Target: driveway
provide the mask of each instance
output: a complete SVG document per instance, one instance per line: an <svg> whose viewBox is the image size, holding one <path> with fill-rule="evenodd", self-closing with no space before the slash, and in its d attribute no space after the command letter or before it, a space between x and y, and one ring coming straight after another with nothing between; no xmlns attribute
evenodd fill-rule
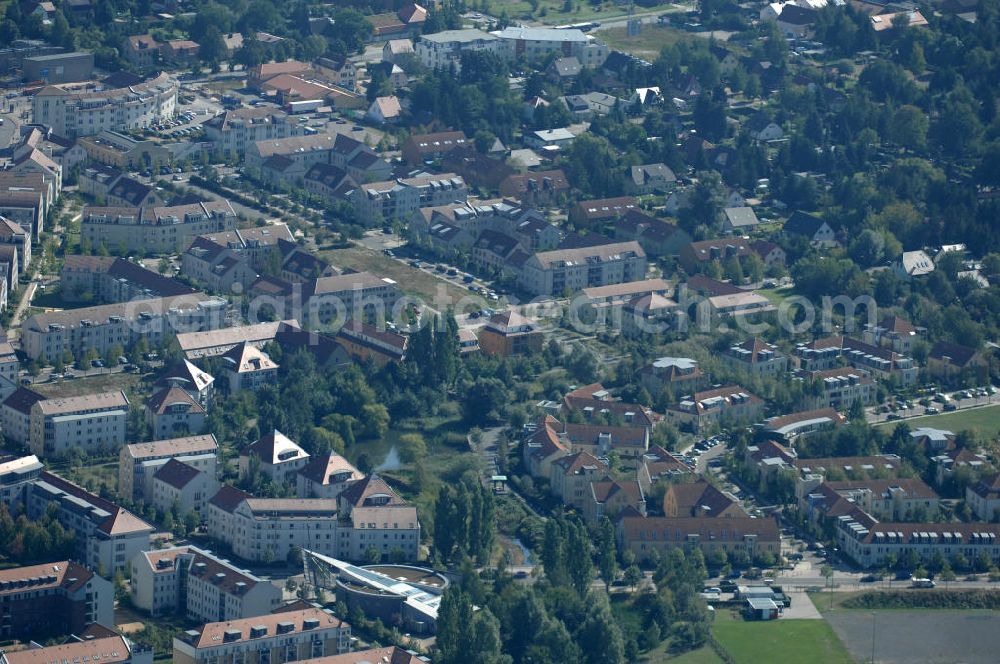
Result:
<svg viewBox="0 0 1000 664"><path fill-rule="evenodd" d="M783 588L785 592L792 602L790 607L784 609L782 616L783 619L799 619L822 620L823 617L805 592L785 589Z"/></svg>

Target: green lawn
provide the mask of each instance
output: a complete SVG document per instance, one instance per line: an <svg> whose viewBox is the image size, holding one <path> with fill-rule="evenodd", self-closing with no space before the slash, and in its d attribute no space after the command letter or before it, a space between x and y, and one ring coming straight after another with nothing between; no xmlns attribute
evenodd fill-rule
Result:
<svg viewBox="0 0 1000 664"><path fill-rule="evenodd" d="M505 11L509 17L527 20L534 20L551 25L571 24L595 20L600 21L627 15L627 5L619 5L610 0L604 0L596 5L588 0L573 0L574 12L563 12L565 0L537 0L537 10L533 10L531 1L525 0L500 0L489 4L489 12L496 16ZM662 2L659 6L650 8L646 7L636 7L636 13L644 13L652 11L680 11L668 2Z"/></svg>
<svg viewBox="0 0 1000 664"><path fill-rule="evenodd" d="M754 291L758 294L763 296L769 300L774 307L779 307L783 300L795 294L794 289L787 287L780 287L782 288L766 289L761 289Z"/></svg>
<svg viewBox="0 0 1000 664"><path fill-rule="evenodd" d="M1000 429L1000 404L993 405L903 420L912 428L927 426L958 432L967 429L977 431L982 436L993 437ZM891 421L878 424L877 426L888 426L893 427L900 421Z"/></svg>
<svg viewBox="0 0 1000 664"><path fill-rule="evenodd" d="M677 657L664 660L672 664L725 664L719 656L710 646L705 646L699 649L687 652ZM649 659L648 661L663 661L661 660Z"/></svg>
<svg viewBox="0 0 1000 664"><path fill-rule="evenodd" d="M720 615L713 629L714 636L737 664L770 664L777 661L790 662L821 662L825 664L851 664L853 660L829 624L822 620L778 620L766 622L751 622L727 619Z"/></svg>

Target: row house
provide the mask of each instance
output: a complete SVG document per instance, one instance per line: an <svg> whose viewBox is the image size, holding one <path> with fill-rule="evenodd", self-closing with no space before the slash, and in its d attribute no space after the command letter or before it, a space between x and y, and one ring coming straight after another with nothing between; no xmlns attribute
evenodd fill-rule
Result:
<svg viewBox="0 0 1000 664"><path fill-rule="evenodd" d="M906 387L916 383L919 371L914 361L909 357L882 346L876 346L845 336L840 335L797 345L794 351L794 361L800 369L808 371L821 371L841 366L845 363L850 366L867 372L871 375L882 380L896 379L901 386Z"/></svg>

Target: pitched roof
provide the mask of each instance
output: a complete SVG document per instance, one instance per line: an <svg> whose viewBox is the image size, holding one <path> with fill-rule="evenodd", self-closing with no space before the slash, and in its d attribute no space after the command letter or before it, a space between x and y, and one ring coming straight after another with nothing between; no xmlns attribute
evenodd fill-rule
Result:
<svg viewBox="0 0 1000 664"><path fill-rule="evenodd" d="M214 377L187 360L185 359L174 365L166 372L158 378L156 385L160 386L169 385L174 385L199 392L210 386L214 381Z"/></svg>
<svg viewBox="0 0 1000 664"><path fill-rule="evenodd" d="M388 503L376 503L381 506L403 506L407 504L391 487L386 481L376 474L372 474L365 478L352 484L340 494L340 498L355 507L367 506L373 498L388 496Z"/></svg>
<svg viewBox="0 0 1000 664"><path fill-rule="evenodd" d="M172 458L165 464L158 469L154 475L154 481L158 481L163 482L179 490L183 489L202 472L192 466Z"/></svg>
<svg viewBox="0 0 1000 664"><path fill-rule="evenodd" d="M186 406L187 414L203 414L206 412L202 405L196 400L186 391L178 387L165 387L152 395L146 403L146 408L150 411L157 415L163 415L171 408L182 405Z"/></svg>
<svg viewBox="0 0 1000 664"><path fill-rule="evenodd" d="M93 577L94 573L75 562L69 561L56 561L47 563L5 569L0 571L0 596L23 592L27 589L34 590L53 588L61 586L71 592L80 589ZM15 583L5 589L1 584L19 581L27 581L27 588Z"/></svg>
<svg viewBox="0 0 1000 664"><path fill-rule="evenodd" d="M130 444L126 446L129 457L133 459L161 458L169 456L181 456L194 453L217 452L218 444L214 434L201 435Z"/></svg>
<svg viewBox="0 0 1000 664"><path fill-rule="evenodd" d="M26 387L20 387L4 400L3 405L25 415L29 415L35 403L45 400L45 396Z"/></svg>
<svg viewBox="0 0 1000 664"><path fill-rule="evenodd" d="M314 483L325 485L335 482L342 482L347 479L356 480L363 480L363 474L341 455L333 453L324 455L312 456L306 466L299 470L299 474Z"/></svg>
<svg viewBox="0 0 1000 664"><path fill-rule="evenodd" d="M825 221L819 217L808 213L796 210L788 219L783 226L783 231L787 233L809 237L814 236L821 228Z"/></svg>
<svg viewBox="0 0 1000 664"><path fill-rule="evenodd" d="M741 541L745 535L756 535L761 542L779 542L779 530L776 520L770 517L760 518L739 517L720 519L708 517L648 517L624 516L619 521L619 527L627 542L645 541L686 542L689 535L697 535L704 540L717 540L727 538L731 541ZM660 536L654 537L654 532Z"/></svg>
<svg viewBox="0 0 1000 664"><path fill-rule="evenodd" d="M565 423L562 432L566 438L574 446L584 445L588 446L601 445L602 436L610 436L610 447L618 449L625 447L641 448L645 450L648 442L647 431L644 427L632 426L610 426L585 424Z"/></svg>
<svg viewBox="0 0 1000 664"><path fill-rule="evenodd" d="M208 503L230 514L245 500L254 496L237 488L229 485L223 485L216 493Z"/></svg>
<svg viewBox="0 0 1000 664"><path fill-rule="evenodd" d="M310 456L301 447L279 431L275 430L251 443L241 456L255 456L261 459L266 464L275 465L294 459L299 459Z"/></svg>
<svg viewBox="0 0 1000 664"><path fill-rule="evenodd" d="M553 465L557 467L562 474L567 475L577 475L587 473L603 474L608 472L609 466L605 462L598 459L585 450L553 461Z"/></svg>
<svg viewBox="0 0 1000 664"><path fill-rule="evenodd" d="M287 634L292 635L305 631L304 622L308 620L317 620L319 630L338 628L349 629L349 625L333 615L315 607L297 611L286 611L222 622L207 623L196 629L197 635L192 638L192 644L196 649L217 647L223 643L248 642L251 638L251 631L255 628L263 628L266 635L272 638L278 634L278 624L290 624L291 628ZM226 638L227 633L235 636Z"/></svg>
<svg viewBox="0 0 1000 664"><path fill-rule="evenodd" d="M616 496L623 495L630 505L635 505L641 503L644 499L642 488L638 481L634 480L619 481L606 478L600 481L591 483L591 494L594 500L599 503L606 503Z"/></svg>
<svg viewBox="0 0 1000 664"><path fill-rule="evenodd" d="M246 340L224 353L222 357L232 364L230 368L238 373L276 369L278 365L270 359L268 355Z"/></svg>
<svg viewBox="0 0 1000 664"><path fill-rule="evenodd" d="M692 516L719 516L732 507L737 506L741 515L746 515L733 497L702 478L695 482L691 483L670 484L664 499L665 506L670 498L676 508L676 513L668 515L677 517Z"/></svg>
<svg viewBox="0 0 1000 664"><path fill-rule="evenodd" d="M960 367L964 367L974 358L977 353L976 349L961 345L942 341L938 341L929 352L929 357L934 359L948 362L950 364Z"/></svg>

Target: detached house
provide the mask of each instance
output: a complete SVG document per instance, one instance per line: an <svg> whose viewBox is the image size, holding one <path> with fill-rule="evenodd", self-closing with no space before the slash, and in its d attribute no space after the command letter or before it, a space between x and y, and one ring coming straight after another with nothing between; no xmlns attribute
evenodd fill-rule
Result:
<svg viewBox="0 0 1000 664"><path fill-rule="evenodd" d="M979 383L986 382L989 376L990 368L990 359L986 354L974 348L942 341L938 341L932 348L927 358L927 372L933 378L947 381L954 380L964 375L970 376Z"/></svg>
<svg viewBox="0 0 1000 664"><path fill-rule="evenodd" d="M820 248L836 246L838 244L834 230L826 221L814 215L800 211L795 211L783 225L783 233L789 236L806 238L812 245Z"/></svg>
<svg viewBox="0 0 1000 664"><path fill-rule="evenodd" d="M656 163L638 166L632 166L625 182L625 191L632 195L641 195L653 193L665 193L673 189L677 184L677 177L669 167L662 163Z"/></svg>

